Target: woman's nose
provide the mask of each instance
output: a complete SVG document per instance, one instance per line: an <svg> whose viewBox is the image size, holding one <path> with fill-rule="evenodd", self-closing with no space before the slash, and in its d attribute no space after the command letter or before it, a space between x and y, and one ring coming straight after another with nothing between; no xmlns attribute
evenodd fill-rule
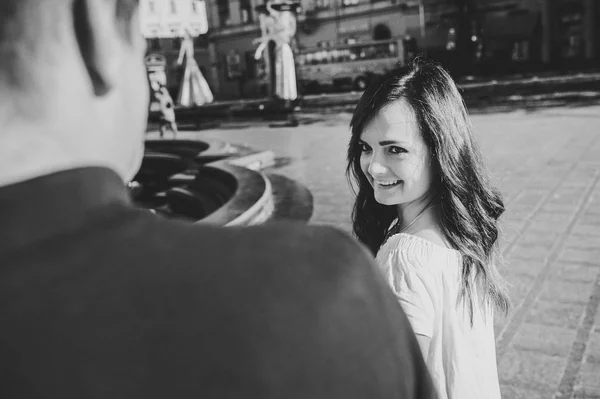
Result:
<svg viewBox="0 0 600 399"><path fill-rule="evenodd" d="M369 162L368 172L374 177L386 173L387 169L385 165L375 156L373 156L370 163Z"/></svg>

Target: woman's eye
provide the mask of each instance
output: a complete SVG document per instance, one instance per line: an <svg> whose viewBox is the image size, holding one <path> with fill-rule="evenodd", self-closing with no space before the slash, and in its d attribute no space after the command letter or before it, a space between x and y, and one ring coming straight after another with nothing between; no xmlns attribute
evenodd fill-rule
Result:
<svg viewBox="0 0 600 399"><path fill-rule="evenodd" d="M408 152L404 149L405 148L395 146L391 146L389 149L389 152L393 154L399 154Z"/></svg>
<svg viewBox="0 0 600 399"><path fill-rule="evenodd" d="M366 152L370 151L370 147L366 144L365 143L361 143L360 142L359 147L361 151L362 152Z"/></svg>

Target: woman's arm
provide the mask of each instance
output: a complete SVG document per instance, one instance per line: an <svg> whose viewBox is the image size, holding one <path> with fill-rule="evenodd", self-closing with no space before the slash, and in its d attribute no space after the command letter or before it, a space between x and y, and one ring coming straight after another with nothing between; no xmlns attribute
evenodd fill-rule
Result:
<svg viewBox="0 0 600 399"><path fill-rule="evenodd" d="M435 301L434 296L438 290L434 279L427 266L428 258L422 256L422 251L413 248L409 249L405 249L392 252L382 264L382 270L406 314L417 339L423 358L427 359L429 353L431 338L433 334L436 317Z"/></svg>
<svg viewBox="0 0 600 399"><path fill-rule="evenodd" d="M428 355L430 344L431 338L427 336L419 334L415 334L425 362L427 362Z"/></svg>

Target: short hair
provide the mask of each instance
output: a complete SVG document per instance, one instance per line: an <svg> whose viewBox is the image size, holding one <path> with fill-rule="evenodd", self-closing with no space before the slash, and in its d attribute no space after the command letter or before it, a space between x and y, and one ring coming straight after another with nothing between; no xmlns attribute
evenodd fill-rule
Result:
<svg viewBox="0 0 600 399"><path fill-rule="evenodd" d="M485 299L504 311L508 310L508 298L504 281L496 269L496 263L499 259L498 242L500 228L498 219L504 211L502 196L490 181L473 133L467 110L460 92L450 75L438 64L419 57L410 64L389 72L366 89L356 107L350 124L351 137L348 149L347 175L350 180L359 186L352 216L354 233L373 253L377 252L384 241L390 225L398 215L395 207L380 204L375 200L373 189L362 171L360 163L361 152L360 137L367 124L385 107L398 101L406 101L415 113L420 132L432 156L432 164L437 174L435 189L440 200L444 235L463 256L463 285L460 298L465 298L472 318L473 313L472 274L483 284Z"/></svg>
<svg viewBox="0 0 600 399"><path fill-rule="evenodd" d="M41 49L48 46L50 40L58 35L57 25L61 23L60 15L63 10L59 8L69 6L70 0L0 0L0 78L12 86L20 86L26 78L25 65L38 55ZM130 38L132 32L128 32L127 28L139 4L139 0L100 0L115 2L116 18L123 34Z"/></svg>

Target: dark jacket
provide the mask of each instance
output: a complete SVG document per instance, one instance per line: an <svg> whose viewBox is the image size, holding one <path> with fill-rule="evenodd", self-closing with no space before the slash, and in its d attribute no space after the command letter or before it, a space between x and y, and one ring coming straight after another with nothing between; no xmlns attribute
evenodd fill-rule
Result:
<svg viewBox="0 0 600 399"><path fill-rule="evenodd" d="M132 206L120 177L106 168L82 168L0 188L0 398L114 399L185 398L369 398L432 398L431 385L420 352L405 315L375 268L367 252L347 236L331 228L286 224L241 228L208 227L167 220Z"/></svg>

